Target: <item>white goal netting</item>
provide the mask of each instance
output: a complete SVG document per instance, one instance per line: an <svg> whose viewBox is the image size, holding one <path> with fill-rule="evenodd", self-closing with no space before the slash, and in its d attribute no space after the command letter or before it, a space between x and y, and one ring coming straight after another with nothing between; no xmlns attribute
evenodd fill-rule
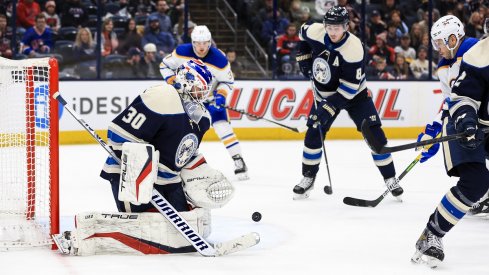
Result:
<svg viewBox="0 0 489 275"><path fill-rule="evenodd" d="M57 105L50 95L53 89L58 86L56 61L48 58L16 61L0 58L0 97L3 101L0 105L0 249L4 250L13 247L26 247L47 245L51 244L50 234L57 232L58 222L58 189L57 185L58 177L58 138Z"/></svg>

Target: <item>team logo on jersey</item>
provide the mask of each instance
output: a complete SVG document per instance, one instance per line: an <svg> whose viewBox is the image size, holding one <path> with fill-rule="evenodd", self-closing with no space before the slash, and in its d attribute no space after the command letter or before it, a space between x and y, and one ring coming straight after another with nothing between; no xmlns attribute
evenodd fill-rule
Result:
<svg viewBox="0 0 489 275"><path fill-rule="evenodd" d="M192 133L190 133L183 137L177 149L175 158L175 162L176 166L180 168L184 166L190 159L193 156L197 149L198 145L198 139L196 135Z"/></svg>
<svg viewBox="0 0 489 275"><path fill-rule="evenodd" d="M312 69L314 79L320 83L322 84L326 84L330 81L331 77L331 72L330 67L326 60L322 58L316 58L313 63L313 71Z"/></svg>

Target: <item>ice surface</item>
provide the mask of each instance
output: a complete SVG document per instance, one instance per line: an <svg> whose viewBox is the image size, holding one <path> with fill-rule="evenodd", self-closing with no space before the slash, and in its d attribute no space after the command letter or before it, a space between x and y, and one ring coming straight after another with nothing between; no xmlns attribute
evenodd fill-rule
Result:
<svg viewBox="0 0 489 275"><path fill-rule="evenodd" d="M236 184L236 196L226 207L213 211L213 231L210 241L224 241L251 231L257 231L261 236L262 243L248 250L219 258L204 258L197 254L136 256L118 255L103 255L87 257L63 256L47 249L35 249L23 251L0 252L0 274L190 274L269 274L273 275L294 274L470 274L489 274L489 221L466 216L444 239L446 259L436 271L410 263L410 258L414 252L414 245L428 218L442 197L458 179L446 176L441 152L426 163L416 165L400 183L404 188L403 203L396 202L390 195L375 208L362 208L343 205L342 198L348 196L370 199L377 198L385 189L382 178L374 165L367 147L362 140L348 141L327 141L326 145L333 186L333 195L326 195L322 190L327 181L325 165L321 163L316 185L309 199L302 201L292 201L292 187L301 180L302 141L245 141L241 143L251 179L243 182L235 181L232 161L221 143L209 142L202 144L201 149L210 165L219 169ZM116 211L109 185L98 176L107 153L98 145L81 145L77 146L62 146L60 160L62 229L73 228L73 214L88 211ZM418 152L406 151L393 154L398 176L416 156ZM264 217L257 223L252 221L251 214L258 210ZM396 140L391 145L409 142Z"/></svg>

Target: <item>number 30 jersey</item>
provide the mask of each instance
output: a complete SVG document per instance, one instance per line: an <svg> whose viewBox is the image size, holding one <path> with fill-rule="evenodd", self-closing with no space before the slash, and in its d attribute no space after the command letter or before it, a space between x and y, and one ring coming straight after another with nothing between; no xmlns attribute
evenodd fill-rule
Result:
<svg viewBox="0 0 489 275"><path fill-rule="evenodd" d="M114 151L120 158L123 142L150 143L160 152L159 159L157 184L167 184L180 182L179 171L194 156L198 155L198 147L205 133L210 128L210 118L207 111L197 124L186 113L180 96L173 86L166 84L150 87L143 93L135 98L133 102L110 123L108 131L108 143ZM100 176L108 180L119 176L121 170L120 165L110 156L106 161Z"/></svg>

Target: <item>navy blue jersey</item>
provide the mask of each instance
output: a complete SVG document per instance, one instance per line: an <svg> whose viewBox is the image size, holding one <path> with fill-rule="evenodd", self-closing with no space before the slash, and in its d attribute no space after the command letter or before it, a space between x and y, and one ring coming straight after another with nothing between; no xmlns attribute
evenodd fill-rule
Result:
<svg viewBox="0 0 489 275"><path fill-rule="evenodd" d="M450 113L452 116L460 107L467 106L473 108L478 114L481 123L485 125L489 125L489 112L488 108L489 94L489 55L486 50L489 49L489 39L484 39L468 50L463 57L458 78L455 81L452 88L452 94L449 101Z"/></svg>
<svg viewBox="0 0 489 275"><path fill-rule="evenodd" d="M135 99L127 108L114 119L109 126L108 135L108 143L120 158L123 142L150 143L160 152L157 184L166 184L180 182L179 172L190 159L198 154L198 147L205 133L210 128L210 119L207 111L198 124L191 120L185 111L179 93L170 85L164 84L149 88ZM109 157L106 162L100 176L108 180L114 177L119 177L120 167L113 158Z"/></svg>
<svg viewBox="0 0 489 275"><path fill-rule="evenodd" d="M301 28L299 35L301 42L300 46L302 51L308 47L312 55L313 64L311 69L314 81L315 91L324 98L328 98L336 107L343 108L347 102L358 94L366 89L365 66L364 58L365 54L363 46L360 40L355 36L349 32L345 32L345 36L337 43L332 43L322 23L314 23L312 24L304 24Z"/></svg>

